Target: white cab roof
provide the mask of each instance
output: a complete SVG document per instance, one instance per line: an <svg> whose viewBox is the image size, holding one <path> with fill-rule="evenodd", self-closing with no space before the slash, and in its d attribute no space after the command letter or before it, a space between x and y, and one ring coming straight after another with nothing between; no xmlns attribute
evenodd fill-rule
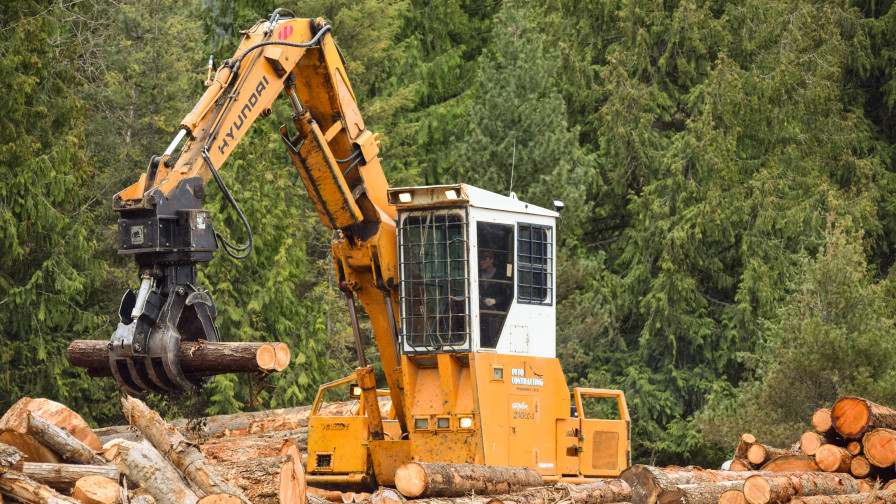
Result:
<svg viewBox="0 0 896 504"><path fill-rule="evenodd" d="M454 205L465 202L470 206L488 209L546 216L555 218L560 216L557 212L518 200L514 197L509 197L466 184L423 186L396 188L389 188L389 202L402 209L422 208L436 206Z"/></svg>

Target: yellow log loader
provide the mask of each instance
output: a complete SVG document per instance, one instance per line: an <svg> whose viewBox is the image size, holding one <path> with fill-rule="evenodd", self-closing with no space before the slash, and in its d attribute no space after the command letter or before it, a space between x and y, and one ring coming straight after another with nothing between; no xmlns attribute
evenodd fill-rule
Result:
<svg viewBox="0 0 896 504"><path fill-rule="evenodd" d="M176 393L195 388L196 382L181 371L178 353L180 340L218 340L211 294L196 286L196 267L209 261L219 247L235 258L247 255L252 248L250 225L218 173L255 121L268 115L273 102L283 96L292 110L292 126L280 126L282 141L324 226L333 230L332 257L339 287L344 294L358 351L359 367L350 376L321 386L309 422L307 473L310 484L392 484L397 466L414 461L529 467L550 480L616 476L630 464L630 420L622 391L575 387L571 392L555 353L557 212L465 184L390 188L381 165L377 135L366 128L330 25L322 19L299 18L280 9L245 31L235 55L210 72L206 91L181 123L174 139L161 156L154 156L140 179L114 196L120 253L133 256L139 268L140 288L125 295L120 309L121 321L110 342L109 366L120 387L129 393ZM212 216L202 207L207 185L214 181L249 232L247 243L232 243L214 230ZM351 416L328 416L318 413L326 391L349 386L360 405ZM367 314L384 374L385 387L378 390L376 377L363 352L356 301ZM610 418L589 418L587 403L596 397L612 405ZM379 408L382 395L391 399L388 410Z"/></svg>

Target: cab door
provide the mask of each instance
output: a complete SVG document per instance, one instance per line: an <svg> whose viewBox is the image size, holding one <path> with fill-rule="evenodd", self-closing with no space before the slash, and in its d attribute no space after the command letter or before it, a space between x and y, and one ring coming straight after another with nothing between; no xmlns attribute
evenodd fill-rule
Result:
<svg viewBox="0 0 896 504"><path fill-rule="evenodd" d="M579 469L582 476L616 477L630 465L630 419L624 394L621 390L581 388L577 387L573 390L579 421ZM610 418L599 417L589 418L585 406L590 404L585 399L599 399L610 402L616 408L604 408L611 410L615 409L615 415L602 415Z"/></svg>

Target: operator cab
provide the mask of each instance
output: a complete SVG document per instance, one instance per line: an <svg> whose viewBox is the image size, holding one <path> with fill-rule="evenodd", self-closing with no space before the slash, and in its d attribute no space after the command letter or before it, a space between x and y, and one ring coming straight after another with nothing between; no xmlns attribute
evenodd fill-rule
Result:
<svg viewBox="0 0 896 504"><path fill-rule="evenodd" d="M465 184L389 189L389 200L398 210L398 237L401 286L401 350L406 354L457 352L480 352L555 357L555 290L556 212Z"/></svg>

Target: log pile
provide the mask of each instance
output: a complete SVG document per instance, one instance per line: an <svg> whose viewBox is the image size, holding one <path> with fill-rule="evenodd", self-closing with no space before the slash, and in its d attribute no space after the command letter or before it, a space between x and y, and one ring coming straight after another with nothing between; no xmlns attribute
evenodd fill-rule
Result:
<svg viewBox="0 0 896 504"><path fill-rule="evenodd" d="M811 427L793 447L774 447L746 433L737 442L730 470L711 470L694 467L631 466L617 479L556 481L524 468L414 462L397 469L394 488L344 491L307 487L304 473L309 407L303 407L210 417L201 422L167 421L139 400L125 395L120 403L128 425L91 430L80 416L63 405L43 399L23 398L0 417L0 503L133 504L322 504L326 503L413 504L834 504L896 503L896 411L860 398L843 397L830 408L816 411L810 422ZM349 415L357 412L357 402L325 404L322 415ZM385 415L391 406L387 398L380 399L381 412Z"/></svg>

